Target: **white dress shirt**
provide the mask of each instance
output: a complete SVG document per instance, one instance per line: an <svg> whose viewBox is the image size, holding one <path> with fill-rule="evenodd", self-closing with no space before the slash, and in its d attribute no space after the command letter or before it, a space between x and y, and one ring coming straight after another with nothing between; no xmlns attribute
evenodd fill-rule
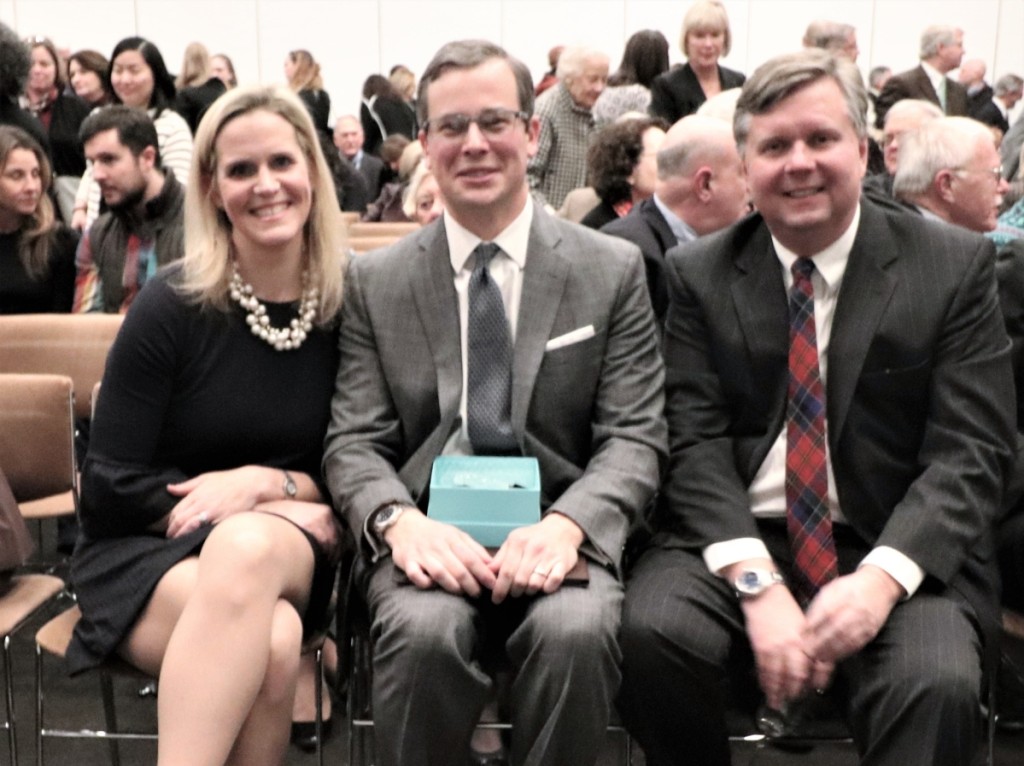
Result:
<svg viewBox="0 0 1024 766"><path fill-rule="evenodd" d="M828 350L833 319L843 278L860 220L859 205L850 226L834 243L812 257L816 268L813 274L815 328L821 378L827 399ZM777 437L748 488L748 495L752 513L759 518L786 518L785 482L786 478L787 431L785 420ZM891 547L879 546L872 550L861 563L879 566L891 576L912 596L925 576L923 570L909 558ZM729 565L752 558L770 558L767 548L759 538L742 538L709 545L703 552L705 563L712 572L719 572ZM835 525L846 523L839 504L827 439L826 421L826 458L829 512ZM798 257L773 237L773 243L780 262L780 270L787 294L793 283L791 268Z"/></svg>

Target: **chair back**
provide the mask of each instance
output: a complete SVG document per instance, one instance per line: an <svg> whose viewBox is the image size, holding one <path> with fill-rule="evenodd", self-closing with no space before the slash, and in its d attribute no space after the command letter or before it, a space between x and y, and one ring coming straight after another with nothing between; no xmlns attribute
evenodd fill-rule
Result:
<svg viewBox="0 0 1024 766"><path fill-rule="evenodd" d="M347 233L350 238L379 237L391 237L399 239L420 229L420 224L413 222L353 222L348 225Z"/></svg>
<svg viewBox="0 0 1024 766"><path fill-rule="evenodd" d="M108 351L123 321L123 316L118 314L28 314L24 315L0 316L0 373L25 373L66 375L72 379L75 393L75 416L83 418L90 418L90 395L96 382L102 378Z"/></svg>
<svg viewBox="0 0 1024 766"><path fill-rule="evenodd" d="M73 384L69 376L0 373L0 462L16 500L21 503L70 491L77 503L77 477L74 451Z"/></svg>

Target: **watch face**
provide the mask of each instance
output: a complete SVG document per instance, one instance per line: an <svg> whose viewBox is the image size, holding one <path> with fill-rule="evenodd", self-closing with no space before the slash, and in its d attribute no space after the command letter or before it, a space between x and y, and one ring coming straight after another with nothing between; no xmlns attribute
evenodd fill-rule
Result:
<svg viewBox="0 0 1024 766"><path fill-rule="evenodd" d="M382 525L387 523L395 513L395 506L388 506L380 511L375 518L375 525L379 527Z"/></svg>
<svg viewBox="0 0 1024 766"><path fill-rule="evenodd" d="M736 584L738 590L745 590L756 589L761 583L761 579L756 571L744 571L739 577Z"/></svg>

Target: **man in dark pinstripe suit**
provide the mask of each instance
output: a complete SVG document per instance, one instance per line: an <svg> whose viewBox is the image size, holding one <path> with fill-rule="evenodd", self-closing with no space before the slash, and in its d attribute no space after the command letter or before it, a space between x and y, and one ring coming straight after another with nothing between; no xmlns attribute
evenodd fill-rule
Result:
<svg viewBox="0 0 1024 766"><path fill-rule="evenodd" d="M815 50L769 60L747 82L737 108L735 131L758 215L669 253L669 306L665 338L667 419L670 427L670 466L657 515L654 541L632 570L623 617L624 680L619 709L654 766L677 763L728 764L723 685L734 670L752 667L769 706L783 711L832 682L842 685L855 740L865 764L969 764L978 741L984 634L996 616L991 531L1015 449L1015 407L1009 348L996 297L993 247L982 238L875 205L859 195L867 153L864 88L853 66ZM787 536L787 485L792 483L787 442L790 324L786 293L797 277L789 269L810 259L817 357L823 389L828 497L821 497L838 561L837 573L816 585L801 606L793 593L796 552Z"/></svg>

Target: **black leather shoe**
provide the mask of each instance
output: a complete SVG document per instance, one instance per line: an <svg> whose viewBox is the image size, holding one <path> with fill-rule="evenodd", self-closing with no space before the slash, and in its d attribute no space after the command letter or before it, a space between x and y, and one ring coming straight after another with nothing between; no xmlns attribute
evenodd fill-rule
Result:
<svg viewBox="0 0 1024 766"><path fill-rule="evenodd" d="M318 744L316 733L316 725L314 721L307 722L292 722L290 741L300 749L306 752L315 752ZM331 738L333 731L333 718L328 718L322 722L322 732L325 741Z"/></svg>

